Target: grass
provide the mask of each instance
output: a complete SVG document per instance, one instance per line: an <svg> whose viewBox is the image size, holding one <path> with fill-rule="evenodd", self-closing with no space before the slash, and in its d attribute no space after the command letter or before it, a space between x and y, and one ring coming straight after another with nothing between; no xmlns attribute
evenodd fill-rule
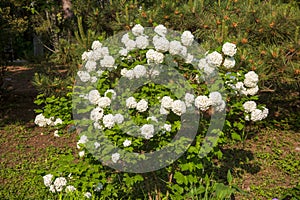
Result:
<svg viewBox="0 0 300 200"><path fill-rule="evenodd" d="M64 164L63 160L72 155L78 153L75 147L76 141L75 133L71 134L66 134L59 138L54 137L52 131L36 127L32 128L26 128L26 125L17 123L8 125L0 129L1 136L0 143L1 147L0 156L0 199L55 199L54 197L43 184L42 176L48 171L55 171L59 166ZM224 157L222 171L226 171L226 168L230 168L234 176L233 183L237 185L247 193L245 194L237 194L235 199L270 199L281 196L287 188L291 188L295 186L299 183L300 175L300 166L299 161L300 153L299 149L300 143L300 134L292 131L284 131L273 129L264 129L259 134L252 138L247 140L244 144L232 144L224 147ZM45 134L41 135L42 131Z"/></svg>
<svg viewBox="0 0 300 200"><path fill-rule="evenodd" d="M264 129L257 136L246 141L243 146L241 143L236 146L246 151L249 150L253 156L252 160L249 160L244 163L244 169L234 168L234 171L237 171L234 182L242 188L247 191L249 196L238 196L237 199L271 199L276 197L279 198L286 189L294 187L299 183L300 175L300 168L299 161L300 153L299 149L300 143L300 134L292 131L285 131L273 129ZM258 170L254 171L249 170L251 167L256 166Z"/></svg>

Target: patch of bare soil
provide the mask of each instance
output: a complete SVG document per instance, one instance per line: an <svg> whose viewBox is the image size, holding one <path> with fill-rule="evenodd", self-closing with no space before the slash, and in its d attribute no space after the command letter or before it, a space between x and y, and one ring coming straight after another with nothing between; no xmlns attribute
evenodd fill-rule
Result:
<svg viewBox="0 0 300 200"><path fill-rule="evenodd" d="M14 165L18 163L16 156L20 156L20 163L23 159L35 161L44 149L52 146L64 149L73 149L73 153L76 148L76 133L68 133L60 137L54 137L54 128L42 128L35 126L34 121L36 115L34 111L37 107L33 102L37 94L37 92L31 82L35 72L34 68L19 66L8 66L4 78L5 86L8 91L4 96L4 101L0 103L0 137L1 135L0 144L1 145L0 152L0 162L9 165Z"/></svg>
<svg viewBox="0 0 300 200"><path fill-rule="evenodd" d="M33 78L35 72L34 68L25 67L21 66L8 66L4 76L4 86L5 90L3 102L0 102L0 126L5 124L9 124L17 122L27 123L33 120L35 116L34 109L38 107L33 103L33 102L37 94L37 92L31 82Z"/></svg>

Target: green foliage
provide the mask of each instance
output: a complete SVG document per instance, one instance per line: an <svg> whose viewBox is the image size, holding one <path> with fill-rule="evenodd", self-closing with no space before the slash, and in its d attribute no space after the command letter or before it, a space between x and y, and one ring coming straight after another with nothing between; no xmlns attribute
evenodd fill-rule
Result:
<svg viewBox="0 0 300 200"><path fill-rule="evenodd" d="M43 115L47 118L54 117L55 119L58 118L62 119L63 123L63 125L68 125L72 123L72 93L70 92L65 95L60 97L58 96L52 96L48 97L43 94L38 95L35 101L33 102L37 105L42 106L42 109L36 109L35 112L38 113L43 113Z"/></svg>
<svg viewBox="0 0 300 200"><path fill-rule="evenodd" d="M286 189L283 194L281 198L279 199L286 200L296 200L300 198L300 184L298 184L298 185L292 188Z"/></svg>

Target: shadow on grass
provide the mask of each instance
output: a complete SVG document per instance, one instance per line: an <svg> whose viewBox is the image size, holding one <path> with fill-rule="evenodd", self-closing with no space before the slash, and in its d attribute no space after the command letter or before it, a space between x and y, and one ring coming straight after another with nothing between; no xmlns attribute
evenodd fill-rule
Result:
<svg viewBox="0 0 300 200"><path fill-rule="evenodd" d="M261 168L259 164L254 162L255 159L253 154L251 151L237 148L227 149L223 148L225 149L222 149L223 157L222 159L218 161L218 169L216 173L219 174L220 178L225 179L226 179L227 173L229 169L233 175L239 177L246 172L247 173L254 174L258 173L261 169Z"/></svg>

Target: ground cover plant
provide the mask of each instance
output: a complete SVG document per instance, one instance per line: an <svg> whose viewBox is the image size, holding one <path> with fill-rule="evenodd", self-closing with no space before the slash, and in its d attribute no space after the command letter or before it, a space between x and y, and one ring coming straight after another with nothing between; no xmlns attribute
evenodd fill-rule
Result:
<svg viewBox="0 0 300 200"><path fill-rule="evenodd" d="M176 199L227 199L235 197L237 199L282 199L299 198L299 132L299 91L299 32L299 7L296 1L284 2L260 1L219 1L214 4L207 1L168 1L154 2L112 1L100 5L93 1L83 6L81 1L73 1L73 6L75 30L70 27L64 27L65 19L51 21L56 31L46 33L57 35L55 42L55 52L44 62L35 66L31 64L14 71L12 66L0 78L5 81L5 89L9 89L1 103L1 135L3 135L1 153L1 199L75 199L92 198L159 199L163 198ZM217 68L229 98L221 99L229 105L224 128L218 141L219 145L206 157L199 158L197 151L203 138L202 128L195 142L181 158L168 167L151 173L134 174L117 171L96 161L87 149L91 136L87 132L77 131L71 116L71 96L76 73L80 70L82 75L77 81L85 80L86 71L97 80L96 90L100 93L91 93L86 112L103 109L107 120L111 115L121 117L105 106L105 102L113 101L115 84L118 79L125 78L137 81L145 75L143 66L147 65L152 53L148 47L137 51L123 51L123 58L132 57L130 61L115 59L115 63L122 63L119 68L98 73L93 72L93 64L87 55L83 56L89 64L80 65L82 51L92 52L107 46L105 39L121 30L137 30L136 24L153 27L163 23L166 27L183 33L187 29L203 47L211 51L201 53L202 58L209 60L209 55L220 60ZM181 124L179 115L184 115L183 101L187 110L188 96L191 100L193 96L179 90L179 96L173 96L167 88L149 84L133 96L139 106L135 108L133 100L131 114L137 123L148 128L155 123L155 118L149 115L148 107L162 102L149 97L157 95L178 102L180 110L173 107L165 109L171 113L166 124L161 124L165 129L162 136L167 140ZM196 93L193 98L200 100L191 104L203 114L204 121L199 127L205 127L211 116L211 112L222 105L222 100L214 106L201 104L206 99L213 99L212 91L205 87L197 87L205 81L200 74L209 73L209 68L204 67L198 72L183 54L177 57L156 47L152 56L153 62L161 52L165 61L169 54L176 58L177 68L189 82ZM142 132L144 139L136 139L119 131L121 124L112 126L96 117L92 119L104 128L104 132L120 147L130 151L147 151L142 142L149 141L148 148L159 142L158 149L166 145L150 132ZM237 52L233 57L222 51L222 45L234 43L237 47ZM265 121L257 123L256 119L261 119L255 113L262 113L266 106L269 110L269 114ZM109 153L109 160L118 164L122 159L122 154ZM93 98L98 96L106 97L101 104L93 104ZM43 12L32 12L31 19L37 19L36 13L43 20ZM135 35L133 31L128 39L135 42L140 35ZM185 47L189 45L178 36L177 40ZM30 84L32 80L38 90L39 96ZM39 11L40 7L32 4L33 11ZM37 29L43 34L48 30L41 27ZM123 47L128 50L131 45L125 42ZM30 86L28 93L22 91ZM134 75L136 70L142 76ZM60 10L56 6L53 12ZM247 87L238 87L241 83ZM211 83L211 87L220 87ZM153 35L146 39L153 40ZM42 24L35 23L36 28ZM250 87L254 96L245 93L251 93ZM89 15L81 15L88 11ZM110 48L108 54L113 55ZM34 115L33 108L38 112ZM256 94L256 84L259 88ZM35 100L36 105L31 104Z"/></svg>

